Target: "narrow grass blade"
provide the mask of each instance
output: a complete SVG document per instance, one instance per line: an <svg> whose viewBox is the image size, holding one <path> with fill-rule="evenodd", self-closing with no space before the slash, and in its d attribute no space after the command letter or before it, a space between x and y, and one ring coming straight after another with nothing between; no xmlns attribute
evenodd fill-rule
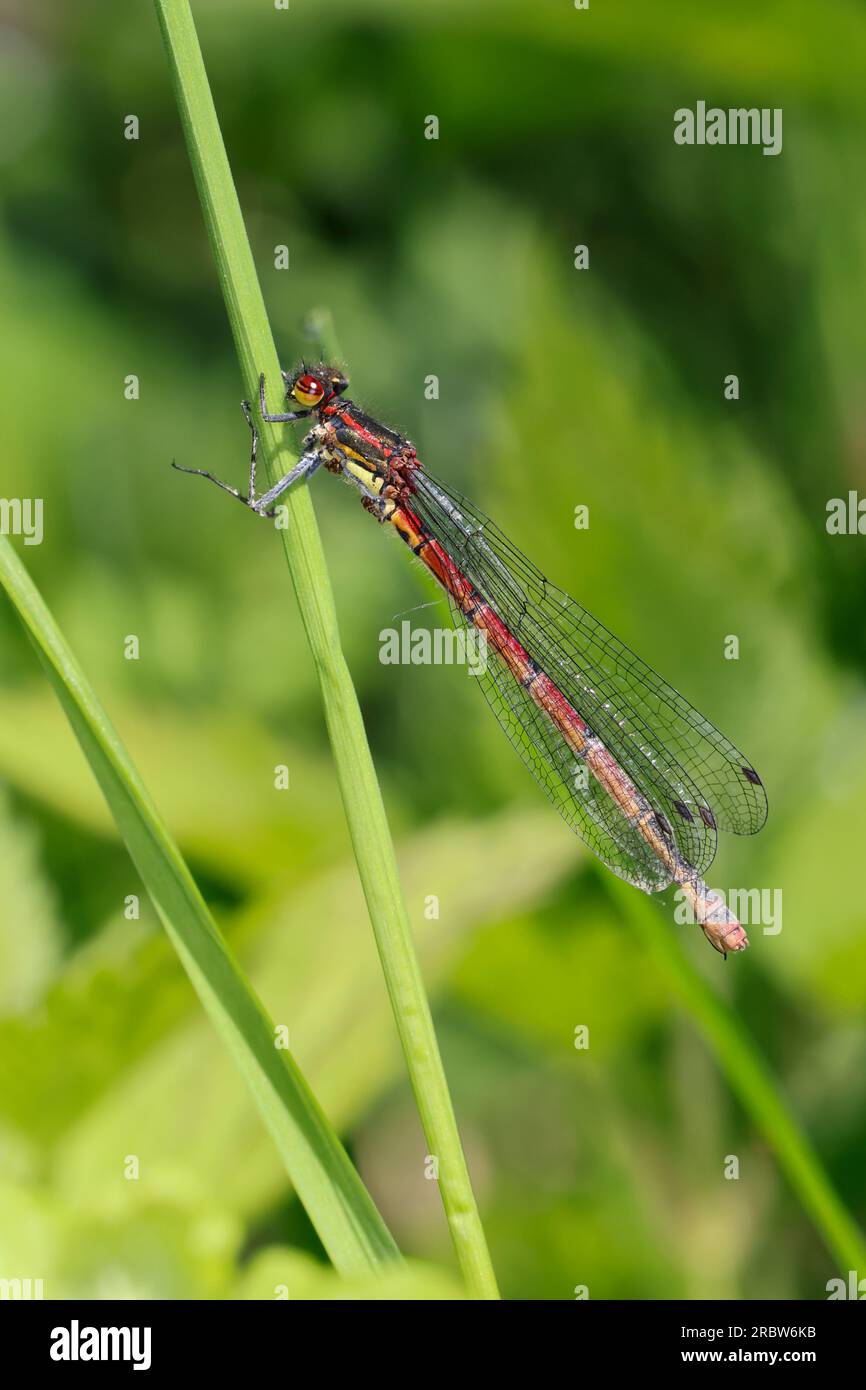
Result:
<svg viewBox="0 0 866 1390"><path fill-rule="evenodd" d="M9 541L0 537L0 581L27 631L80 745L91 766L131 856L167 932L207 1012L239 1068L281 1153L294 1187L336 1268L348 1276L383 1268L400 1254L351 1162L290 1055L275 1046L274 1027L221 936L188 869L107 716Z"/></svg>
<svg viewBox="0 0 866 1390"><path fill-rule="evenodd" d="M357 698L341 647L334 602L308 489L304 484L283 494L290 525L281 531L301 616L318 674L325 717L355 857L412 1086L431 1154L438 1160L439 1188L458 1258L471 1295L484 1299L499 1295L462 1148L397 871L395 855ZM257 398L259 373L264 371L272 390L280 381L278 360L188 1L155 0L188 150L240 364L246 396ZM261 422L261 451L272 483L292 464L288 429Z"/></svg>
<svg viewBox="0 0 866 1390"><path fill-rule="evenodd" d="M807 1213L842 1270L866 1269L866 1245L861 1231L839 1197L807 1137L800 1130L779 1093L777 1085L748 1030L694 971L658 905L606 875L608 890L622 904L622 910L665 973L720 1062L731 1087L767 1141Z"/></svg>

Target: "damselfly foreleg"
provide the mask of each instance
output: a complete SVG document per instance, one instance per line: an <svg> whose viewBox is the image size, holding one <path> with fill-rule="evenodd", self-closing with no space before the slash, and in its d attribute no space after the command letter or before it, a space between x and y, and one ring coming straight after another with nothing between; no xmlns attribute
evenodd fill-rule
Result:
<svg viewBox="0 0 866 1390"><path fill-rule="evenodd" d="M256 497L256 480L258 433L253 419L249 402L241 401L242 409L252 435L250 459L249 490L246 496L237 489L206 470L189 468L179 465L173 459L172 466L178 471L204 477L261 516L274 517L273 503L294 483L302 478L311 476L323 461L319 450L311 449L304 453L293 468L271 488L260 497Z"/></svg>
<svg viewBox="0 0 866 1390"><path fill-rule="evenodd" d="M313 449L303 454L293 469L259 499L248 503L258 514L270 517L275 515L272 505L287 489L302 478L309 478L323 462L319 449Z"/></svg>
<svg viewBox="0 0 866 1390"><path fill-rule="evenodd" d="M270 423L292 423L309 417L312 412L306 409L300 411L277 413L268 413L265 398L265 374L261 373L259 379L260 414L263 420ZM288 382L289 378L286 373L282 373L284 381Z"/></svg>

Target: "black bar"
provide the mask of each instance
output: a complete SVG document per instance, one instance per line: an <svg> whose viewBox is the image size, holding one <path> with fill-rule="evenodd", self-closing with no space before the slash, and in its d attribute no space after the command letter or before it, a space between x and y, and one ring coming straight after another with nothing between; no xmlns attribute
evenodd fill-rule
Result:
<svg viewBox="0 0 866 1390"><path fill-rule="evenodd" d="M678 1368L702 1373L707 1366L717 1365L735 1372L744 1366L807 1366L821 1375L858 1365L866 1328L858 1300L845 1299L810 1302L731 1301L721 1302L573 1302L558 1304L523 1303L476 1305L467 1326L465 1305L424 1307L405 1304L398 1323L386 1312L380 1325L374 1308L365 1310L361 1342L328 1339L327 1361L332 1370L342 1347L360 1365L372 1355L386 1367L389 1329L397 1325L405 1336L407 1317L437 1329L436 1346L447 1361L447 1320L454 1315L464 1369L468 1334L482 1363L513 1352L516 1340L548 1365L553 1354L567 1358L562 1367L600 1367L613 1373L637 1370L643 1378ZM0 1302L0 1328L7 1365L15 1365L18 1379L32 1370L63 1377L129 1374L137 1379L187 1369L222 1377L296 1367L300 1350L315 1358L315 1328L319 1315L298 1301L248 1302ZM330 1331L358 1317L345 1302L318 1305Z"/></svg>

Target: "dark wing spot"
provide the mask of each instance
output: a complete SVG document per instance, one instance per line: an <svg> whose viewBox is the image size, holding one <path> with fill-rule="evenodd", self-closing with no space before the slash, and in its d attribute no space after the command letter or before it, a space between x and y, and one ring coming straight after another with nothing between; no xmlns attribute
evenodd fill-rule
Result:
<svg viewBox="0 0 866 1390"><path fill-rule="evenodd" d="M668 840L673 841L673 836L670 824L664 815L659 812L654 812L655 818L662 833Z"/></svg>

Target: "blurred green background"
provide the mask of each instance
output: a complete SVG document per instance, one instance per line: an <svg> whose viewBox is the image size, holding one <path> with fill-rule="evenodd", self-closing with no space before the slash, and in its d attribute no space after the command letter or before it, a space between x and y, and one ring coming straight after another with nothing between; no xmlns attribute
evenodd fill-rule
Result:
<svg viewBox="0 0 866 1390"><path fill-rule="evenodd" d="M316 351L300 328L311 308L330 306L356 399L413 438L431 469L474 497L530 556L686 693L749 754L769 787L771 821L757 840L722 843L711 885L783 891L783 929L727 965L664 904L672 936L753 1033L851 1212L866 1219L866 938L861 880L866 786L866 541L825 532L827 499L866 489L866 187L863 182L866 28L850 2L595 4L581 13L567 0L362 0L327 4L209 0L194 7L225 138L283 362ZM248 446L237 368L150 4L3 2L0 113L3 446L0 495L45 498L45 543L20 551L97 688L224 928L343 1136L403 1250L424 1264L402 1292L453 1292L453 1260L351 860L309 660L278 540L213 489L169 471L170 458L244 481ZM381 665L378 633L402 620L443 626L448 614L402 549L324 474L313 484L351 669L359 689L494 1264L507 1297L569 1299L580 1284L595 1298L819 1298L838 1269L619 897L534 786L462 668ZM4 599L0 612L0 1276L44 1278L46 1297L162 1297L337 1296L336 1283L258 1118L147 905L128 921L123 902L142 890L80 754ZM674 145L673 111L707 104L784 108L784 152ZM290 791L273 790L274 764L290 766ZM726 374L740 375L741 400L723 400ZM576 244L589 245L590 270L573 269ZM127 114L140 117L138 142L122 137ZM140 1180L125 1180L125 1155L139 1156ZM123 398L128 373L140 377L140 399ZM423 139L428 114L440 118L439 141ZM723 658L728 634L740 637L739 661ZM589 530L573 528L578 504L590 506ZM126 635L139 636L140 659L124 659ZM723 1177L728 1154L740 1157L739 1181ZM289 245L290 269L273 267L278 244ZM591 1030L587 1052L572 1044L578 1024Z"/></svg>

